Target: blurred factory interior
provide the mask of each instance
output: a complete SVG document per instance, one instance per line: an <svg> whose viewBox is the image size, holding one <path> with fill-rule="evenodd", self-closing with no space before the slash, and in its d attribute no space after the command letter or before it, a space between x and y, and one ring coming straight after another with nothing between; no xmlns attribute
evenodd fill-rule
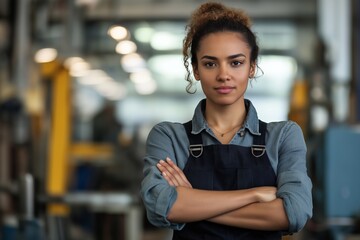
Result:
<svg viewBox="0 0 360 240"><path fill-rule="evenodd" d="M164 240L172 237L167 230L155 228L148 223L138 193L142 172L142 161L147 133L155 123L165 120L183 122L191 118L196 104L203 96L200 88L193 96L186 93L181 51L186 21L193 9L204 1L194 0L0 0L0 240L25 239L74 240L78 239L125 240ZM359 0L222 0L226 5L243 8L253 18L253 28L258 36L261 51L260 66L264 74L249 86L247 94L258 110L261 120L270 121L293 120L302 127L308 148L308 170L313 182L314 216L302 232L283 239L316 239L360 239L360 156L360 4Z"/></svg>

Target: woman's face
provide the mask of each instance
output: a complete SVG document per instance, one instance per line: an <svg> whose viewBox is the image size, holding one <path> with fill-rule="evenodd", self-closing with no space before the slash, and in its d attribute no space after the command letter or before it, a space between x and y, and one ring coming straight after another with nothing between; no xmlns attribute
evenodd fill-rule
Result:
<svg viewBox="0 0 360 240"><path fill-rule="evenodd" d="M230 105L236 103L242 103L244 100L244 94L247 88L248 83L248 79L254 75L255 65L250 63L250 49L240 33L233 32L227 31L229 32L222 32L212 33L204 37L200 42L196 57L197 57L197 65L193 65L193 70L195 78L200 81L203 90L208 100L215 104L226 105Z"/></svg>

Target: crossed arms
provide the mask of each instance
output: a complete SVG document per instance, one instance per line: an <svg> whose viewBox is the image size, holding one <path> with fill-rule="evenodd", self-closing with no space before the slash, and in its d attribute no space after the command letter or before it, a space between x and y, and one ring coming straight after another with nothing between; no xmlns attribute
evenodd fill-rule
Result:
<svg viewBox="0 0 360 240"><path fill-rule="evenodd" d="M311 193L312 183L307 174L306 163L306 147L300 127L292 122L288 122L273 124L271 128L273 133L269 135L268 141L276 144L269 147L269 154L277 160L276 166L277 184L276 188L263 187L244 190L228 191L206 191L192 188L185 178L179 179L180 176L185 177L180 169L184 167L185 162L179 160L168 166L166 164L162 167L171 167L167 170L165 169L160 170L162 164L168 161L158 162L166 156L170 156L173 160L185 158L188 147L188 143L182 140L187 137L181 124L173 124L164 122L153 128L147 141L147 154L144 160L144 176L141 186L141 194L146 210L149 221L157 227L165 227L177 230L183 229L185 223L199 220L204 220L251 229L264 229L285 230L289 232L297 232L301 230L312 215L312 197ZM271 195L270 199L263 197ZM176 163L179 169L174 168Z"/></svg>
<svg viewBox="0 0 360 240"><path fill-rule="evenodd" d="M167 217L170 222L190 222L204 220L226 225L251 229L256 230L284 230L288 229L289 223L283 205L283 200L276 197L276 187L258 187L249 189L228 191L214 191L193 189L182 170L168 158L166 160L160 160L157 167L168 184L176 188L177 194L177 199L171 208Z"/></svg>

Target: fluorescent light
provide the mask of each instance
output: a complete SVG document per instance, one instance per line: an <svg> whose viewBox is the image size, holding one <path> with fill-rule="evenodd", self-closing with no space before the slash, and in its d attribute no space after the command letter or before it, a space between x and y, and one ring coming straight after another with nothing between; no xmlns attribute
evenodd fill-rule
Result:
<svg viewBox="0 0 360 240"><path fill-rule="evenodd" d="M43 63L50 62L55 60L58 54L57 50L53 48L44 48L37 51L34 58L37 63Z"/></svg>
<svg viewBox="0 0 360 240"><path fill-rule="evenodd" d="M166 54L162 55L156 55L150 58L148 62L150 68L155 72L162 75L167 76L174 76L178 77L178 76L182 77L185 76L185 70L183 66L183 62L182 55L178 54Z"/></svg>
<svg viewBox="0 0 360 240"><path fill-rule="evenodd" d="M91 69L93 70L88 70L85 72L83 73L85 74L77 79L79 82L80 83L84 85L97 85L102 83L108 81L108 79L112 79L102 70L98 69Z"/></svg>
<svg viewBox="0 0 360 240"><path fill-rule="evenodd" d="M131 73L129 77L131 81L135 83L136 84L140 84L148 82L153 80L151 74L149 70L146 69L138 72Z"/></svg>
<svg viewBox="0 0 360 240"><path fill-rule="evenodd" d="M67 58L64 62L65 67L69 69L73 66L73 64L80 62L85 62L85 60L83 58L79 57L71 57Z"/></svg>
<svg viewBox="0 0 360 240"><path fill-rule="evenodd" d="M85 76L90 69L90 64L84 61L77 61L79 62L74 62L70 67L70 75L73 77L80 77Z"/></svg>
<svg viewBox="0 0 360 240"><path fill-rule="evenodd" d="M124 41L120 41L116 46L116 52L120 54L128 54L136 52L137 48L136 44L133 42L129 40L122 40Z"/></svg>
<svg viewBox="0 0 360 240"><path fill-rule="evenodd" d="M146 66L145 60L142 57L142 56L136 53L131 53L133 54L124 55L121 59L121 64L123 68L126 72L135 72L143 70Z"/></svg>
<svg viewBox="0 0 360 240"><path fill-rule="evenodd" d="M118 40L122 40L125 39L128 35L128 31L125 27L119 26L113 26L108 30L108 34L114 39L120 41Z"/></svg>
<svg viewBox="0 0 360 240"><path fill-rule="evenodd" d="M148 81L148 82L141 84L137 84L136 83L135 88L138 94L143 95L147 95L151 94L155 92L157 88L155 81Z"/></svg>
<svg viewBox="0 0 360 240"><path fill-rule="evenodd" d="M152 37L154 33L154 29L150 27L139 27L141 28L137 28L134 32L134 37L135 37L137 41L141 42L148 43L150 42Z"/></svg>
<svg viewBox="0 0 360 240"><path fill-rule="evenodd" d="M99 0L76 0L76 4L79 6L83 6L92 7L96 6L98 4Z"/></svg>
<svg viewBox="0 0 360 240"><path fill-rule="evenodd" d="M154 33L150 43L151 47L158 51L171 50L177 50L181 48L182 46L183 36L179 37L178 35L173 34L169 32L158 32Z"/></svg>

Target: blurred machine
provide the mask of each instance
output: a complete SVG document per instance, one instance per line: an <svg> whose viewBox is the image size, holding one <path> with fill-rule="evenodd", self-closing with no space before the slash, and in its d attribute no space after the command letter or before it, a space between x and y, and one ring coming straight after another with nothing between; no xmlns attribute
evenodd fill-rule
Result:
<svg viewBox="0 0 360 240"><path fill-rule="evenodd" d="M359 188L360 178L360 128L342 125L331 126L324 132L319 149L317 151L317 156L314 162L314 172L315 177L314 182L314 219L324 224L323 228L328 229L333 233L335 239L344 239L339 237L346 232L354 231L356 221L360 218L360 192Z"/></svg>

